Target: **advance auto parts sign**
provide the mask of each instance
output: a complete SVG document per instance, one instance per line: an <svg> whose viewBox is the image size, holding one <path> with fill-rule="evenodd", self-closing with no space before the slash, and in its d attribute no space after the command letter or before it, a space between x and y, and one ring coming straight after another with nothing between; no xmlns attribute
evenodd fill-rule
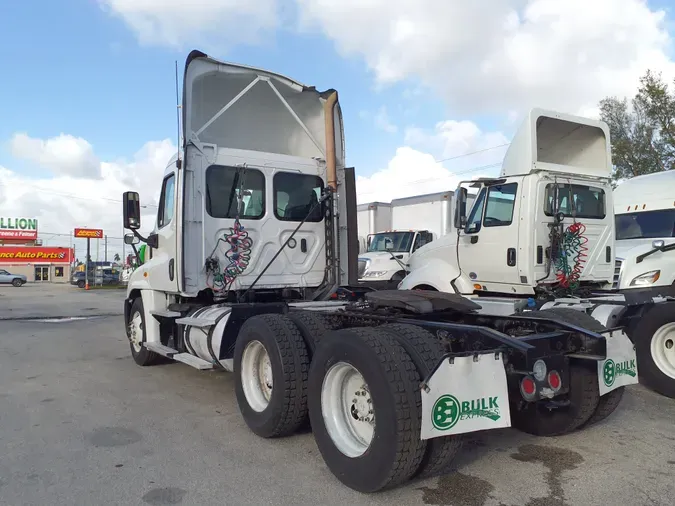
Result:
<svg viewBox="0 0 675 506"><path fill-rule="evenodd" d="M482 430L510 427L511 423L506 374L501 353L496 358L494 353L478 355L477 361L472 356L455 358L452 364L447 360L438 368L429 381L426 389L422 389L422 423L421 438L425 439Z"/></svg>
<svg viewBox="0 0 675 506"><path fill-rule="evenodd" d="M611 335L605 334L607 346L607 359L598 362L598 366L599 392L601 396L619 387L638 383L638 374L635 347L632 342L623 331L613 331Z"/></svg>
<svg viewBox="0 0 675 506"><path fill-rule="evenodd" d="M0 239L18 239L33 240L38 238L38 223L37 219L9 217L4 217L0 216Z"/></svg>
<svg viewBox="0 0 675 506"><path fill-rule="evenodd" d="M100 239L104 237L103 230L101 229L96 229L74 228L74 238L85 238Z"/></svg>
<svg viewBox="0 0 675 506"><path fill-rule="evenodd" d="M20 264L33 263L37 264L42 263L47 264L51 263L68 264L72 262L73 256L72 250L68 248L52 247L26 247L0 246L0 263L8 264L13 263Z"/></svg>

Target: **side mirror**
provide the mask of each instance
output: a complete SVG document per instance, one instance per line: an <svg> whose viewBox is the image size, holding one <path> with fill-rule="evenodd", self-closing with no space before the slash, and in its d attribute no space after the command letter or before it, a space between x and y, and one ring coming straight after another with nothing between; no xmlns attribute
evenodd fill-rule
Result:
<svg viewBox="0 0 675 506"><path fill-rule="evenodd" d="M124 235L124 243L128 245L132 245L139 244L141 240L134 234L132 233L128 233Z"/></svg>
<svg viewBox="0 0 675 506"><path fill-rule="evenodd" d="M454 225L457 230L460 230L464 228L466 224L466 207L468 196L468 190L460 186L455 193L456 204L455 205L454 221Z"/></svg>
<svg viewBox="0 0 675 506"><path fill-rule="evenodd" d="M652 243L652 248L657 249L662 249L665 245L665 241L663 240L654 240Z"/></svg>
<svg viewBox="0 0 675 506"><path fill-rule="evenodd" d="M123 193L123 225L125 229L138 230L141 226L140 203L139 193L129 191Z"/></svg>

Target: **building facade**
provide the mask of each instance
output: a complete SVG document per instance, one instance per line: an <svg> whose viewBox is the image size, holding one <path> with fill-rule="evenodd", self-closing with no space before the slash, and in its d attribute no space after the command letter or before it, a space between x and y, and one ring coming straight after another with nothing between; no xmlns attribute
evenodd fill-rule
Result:
<svg viewBox="0 0 675 506"><path fill-rule="evenodd" d="M21 274L26 276L28 282L43 282L70 283L71 271L74 260L74 252L72 248L58 247L49 247L25 245L0 245L0 267L8 271L12 274Z"/></svg>

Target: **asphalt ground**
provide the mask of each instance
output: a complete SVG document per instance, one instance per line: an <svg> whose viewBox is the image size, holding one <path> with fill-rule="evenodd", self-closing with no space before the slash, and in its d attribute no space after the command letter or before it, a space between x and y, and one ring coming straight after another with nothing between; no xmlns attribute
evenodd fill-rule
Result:
<svg viewBox="0 0 675 506"><path fill-rule="evenodd" d="M537 438L508 429L471 434L450 475L416 482L380 494L363 495L346 488L331 475L322 460L310 432L279 440L260 439L248 430L238 412L231 375L223 372L200 372L183 364L173 363L141 368L132 361L123 328L122 305L124 290L82 290L69 286L31 284L18 288L0 286L0 504L5 505L267 505L451 505L456 506L673 505L675 493L675 402L637 385L629 387L621 406L608 420L580 432L558 438ZM91 317L77 320L56 319L69 316Z"/></svg>

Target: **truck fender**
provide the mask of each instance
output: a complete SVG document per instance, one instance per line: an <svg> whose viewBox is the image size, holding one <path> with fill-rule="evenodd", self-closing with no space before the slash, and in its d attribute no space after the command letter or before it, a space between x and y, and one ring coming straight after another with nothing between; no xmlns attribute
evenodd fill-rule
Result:
<svg viewBox="0 0 675 506"><path fill-rule="evenodd" d="M445 262L438 260L430 260L421 267L409 273L398 286L398 289L405 290L419 289L426 286L442 292L455 293L456 291L451 282L460 275L457 268ZM466 283L460 278L455 283L458 289L462 291L466 289ZM473 292L470 288L468 293Z"/></svg>

